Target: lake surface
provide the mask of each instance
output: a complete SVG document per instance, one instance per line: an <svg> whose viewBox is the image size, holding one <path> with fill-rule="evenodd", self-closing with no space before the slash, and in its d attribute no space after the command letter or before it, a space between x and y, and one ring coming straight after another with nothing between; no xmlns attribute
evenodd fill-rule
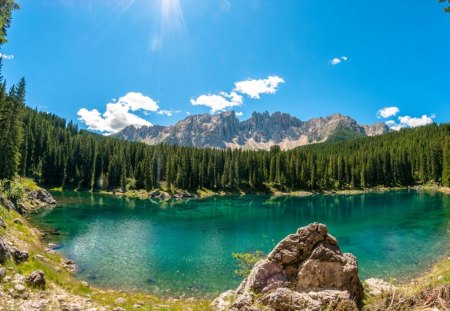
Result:
<svg viewBox="0 0 450 311"><path fill-rule="evenodd" d="M80 268L78 276L98 286L144 290L161 295L186 295L190 296L209 295L236 287L241 279L235 275L236 263L231 254L235 252L270 251L280 240L300 227L315 221L327 224L331 234L337 238L343 251L355 254L359 259L360 277L405 278L422 272L441 256L448 252L449 246L450 196L439 193L406 190L381 193L346 196L338 195L299 197L239 196L219 197L200 200L166 202L161 204L147 200L128 199L99 194L68 192L53 194L61 203L55 208L45 209L32 216L32 220L37 226L55 228L62 234L51 239L62 244L58 250L67 257L74 260Z"/></svg>

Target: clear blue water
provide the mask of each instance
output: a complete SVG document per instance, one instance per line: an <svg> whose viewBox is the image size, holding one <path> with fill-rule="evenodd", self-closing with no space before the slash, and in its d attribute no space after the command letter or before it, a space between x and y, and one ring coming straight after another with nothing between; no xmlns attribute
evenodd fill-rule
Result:
<svg viewBox="0 0 450 311"><path fill-rule="evenodd" d="M241 279L233 274L237 264L231 256L232 252L270 251L278 241L298 228L315 221L327 224L332 235L336 236L343 251L354 253L359 259L360 277L405 278L422 272L441 256L448 254L449 246L450 196L439 193L408 191L404 190L375 194L298 197L240 196L218 197L201 200L181 201L160 204L146 200L118 198L112 196L86 193L66 192L53 194L61 202L56 208L44 209L31 217L38 226L56 228L62 234L51 239L61 244L59 251L76 262L80 268L79 277L99 286L143 290L162 295L185 295L198 296L211 295L237 286Z"/></svg>

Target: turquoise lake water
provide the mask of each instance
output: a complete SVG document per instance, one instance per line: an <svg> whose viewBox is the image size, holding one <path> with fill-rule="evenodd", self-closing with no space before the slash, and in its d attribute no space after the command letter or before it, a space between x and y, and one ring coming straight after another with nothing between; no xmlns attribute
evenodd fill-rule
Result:
<svg viewBox="0 0 450 311"><path fill-rule="evenodd" d="M73 192L53 193L60 204L55 208L44 209L32 216L32 221L42 227L55 228L62 234L52 237L52 241L60 243L59 251L76 262L80 269L78 277L98 286L142 290L161 295L177 295L198 296L211 295L237 286L241 279L235 275L236 263L231 254L235 252L269 251L286 235L294 232L300 227L315 221L327 224L331 234L337 237L343 252L351 252L358 257L361 278L373 277L390 278L406 278L422 272L441 256L448 254L449 246L450 196L439 193L406 190L381 193L346 196L336 195L302 197L232 196L158 204L149 200L124 199L106 195Z"/></svg>

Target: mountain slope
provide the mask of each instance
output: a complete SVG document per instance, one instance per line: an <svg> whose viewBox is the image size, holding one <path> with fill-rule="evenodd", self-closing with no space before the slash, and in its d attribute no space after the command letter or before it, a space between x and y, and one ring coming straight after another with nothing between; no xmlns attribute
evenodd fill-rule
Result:
<svg viewBox="0 0 450 311"><path fill-rule="evenodd" d="M248 120L240 121L233 110L214 115L206 114L190 116L183 120L171 126L146 126L138 128L130 125L115 135L115 137L131 141L138 141L152 145L164 142L168 144L197 147L235 148L259 150L269 150L272 145L279 145L282 150L288 150L300 146L327 141L332 137L334 142L365 136L374 136L389 132L389 128L384 123L376 123L369 126L365 125L361 126L354 119L337 113L327 117L317 118L304 122L286 113L276 112L271 115L267 112L262 113L254 112Z"/></svg>

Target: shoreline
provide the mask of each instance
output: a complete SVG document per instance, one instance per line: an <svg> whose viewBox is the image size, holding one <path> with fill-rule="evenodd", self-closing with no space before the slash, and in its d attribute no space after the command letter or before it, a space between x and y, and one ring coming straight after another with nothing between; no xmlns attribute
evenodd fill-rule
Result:
<svg viewBox="0 0 450 311"><path fill-rule="evenodd" d="M285 191L279 191L272 188L268 191L260 192L228 191L223 190L215 191L203 188L192 192L185 190L177 189L172 192L166 191L161 189L157 189L149 191L143 190L130 190L126 191L112 190L78 190L55 188L46 190L53 192L62 192L66 191L85 192L122 197L133 198L143 200L168 201L173 200L202 199L216 197L252 195L261 195L277 197L289 196L300 197L304 197L318 195L355 195L386 192L393 191L414 190L419 191L434 191L446 194L450 194L450 187L444 187L436 185L415 185L417 186L393 187L376 187L364 189L349 189L335 190L313 191L305 190ZM159 195L153 195L156 191Z"/></svg>
<svg viewBox="0 0 450 311"><path fill-rule="evenodd" d="M69 271L65 265L70 261L59 252L54 250L48 251L45 235L39 226L29 222L25 217L15 213L7 219L8 225L20 230L12 234L8 232L5 237L11 240L14 245L28 244L27 248L30 254L30 262L20 264L8 263L3 265L8 269L8 273L12 272L15 276L30 272L30 267L44 269L50 283L46 290L49 295L63 295L67 301L74 300L90 306L94 306L101 310L147 310L146 306L152 306L166 310L184 310L188 307L192 310L210 310L209 306L214 296L213 293L193 297L187 296L155 295L143 290L124 290L116 288L104 288L91 285L84 280L76 278L75 274ZM443 284L450 284L450 252L440 256L426 269L404 279L394 280L394 284L402 292L406 294L414 293L424 286ZM318 193L301 192L272 194L276 196L284 196L293 195L302 196L319 195L351 195L367 193L380 192L380 189L370 190ZM449 194L448 189L441 190L436 187L424 187L416 190L427 190L438 191ZM23 218L23 224L19 225L12 222L14 217ZM382 191L406 190L409 188L386 188ZM39 298L31 291L28 301ZM106 195L113 195L113 192L97 192ZM216 195L224 196L237 193L221 193ZM369 300L365 305L370 305L378 301ZM45 207L36 205L36 210ZM132 197L127 194L122 194L127 197Z"/></svg>

